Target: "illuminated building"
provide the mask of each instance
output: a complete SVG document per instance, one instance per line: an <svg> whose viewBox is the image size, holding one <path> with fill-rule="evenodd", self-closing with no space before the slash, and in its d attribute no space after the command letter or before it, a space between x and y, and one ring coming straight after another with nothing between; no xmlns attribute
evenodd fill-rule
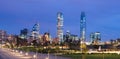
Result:
<svg viewBox="0 0 120 59"><path fill-rule="evenodd" d="M50 40L51 40L50 33L47 32L45 32L44 35L42 36L42 39L40 40L44 45L49 45L50 44ZM42 41L41 40L42 40Z"/></svg>
<svg viewBox="0 0 120 59"><path fill-rule="evenodd" d="M64 42L69 42L69 43L74 41L78 41L79 40L77 35L73 34L72 34L68 31L67 31L65 36L64 34Z"/></svg>
<svg viewBox="0 0 120 59"><path fill-rule="evenodd" d="M63 43L63 14L60 12L58 12L57 15L57 36L59 40L59 45L62 41Z"/></svg>
<svg viewBox="0 0 120 59"><path fill-rule="evenodd" d="M69 42L71 34L69 31L67 31L65 37L64 35L65 39L65 42Z"/></svg>
<svg viewBox="0 0 120 59"><path fill-rule="evenodd" d="M20 38L23 39L27 39L28 35L28 30L29 29L25 28L24 29L20 31Z"/></svg>
<svg viewBox="0 0 120 59"><path fill-rule="evenodd" d="M32 29L32 35L30 36L32 36L34 40L39 38L39 29L40 27L38 23L34 25Z"/></svg>
<svg viewBox="0 0 120 59"><path fill-rule="evenodd" d="M2 30L0 30L0 43L4 43L6 41L7 37L7 35L6 31Z"/></svg>
<svg viewBox="0 0 120 59"><path fill-rule="evenodd" d="M46 32L45 32L43 36L43 41L50 41L51 40L50 35L50 33Z"/></svg>
<svg viewBox="0 0 120 59"><path fill-rule="evenodd" d="M91 43L94 44L99 44L100 39L101 41L101 36L100 32L94 32L96 33L91 33L90 37L91 39Z"/></svg>
<svg viewBox="0 0 120 59"><path fill-rule="evenodd" d="M92 44L94 40L94 33L92 33L90 34L91 44Z"/></svg>
<svg viewBox="0 0 120 59"><path fill-rule="evenodd" d="M94 44L99 44L99 42L101 39L101 37L100 32L95 32L94 40Z"/></svg>
<svg viewBox="0 0 120 59"><path fill-rule="evenodd" d="M80 23L80 38L82 42L84 42L86 38L86 20L85 13L83 12L81 12L81 16Z"/></svg>
<svg viewBox="0 0 120 59"><path fill-rule="evenodd" d="M71 36L72 42L74 41L78 41L78 39L79 39L77 35L72 34Z"/></svg>
<svg viewBox="0 0 120 59"><path fill-rule="evenodd" d="M2 30L0 30L0 40L3 40L7 38L7 34L6 31Z"/></svg>

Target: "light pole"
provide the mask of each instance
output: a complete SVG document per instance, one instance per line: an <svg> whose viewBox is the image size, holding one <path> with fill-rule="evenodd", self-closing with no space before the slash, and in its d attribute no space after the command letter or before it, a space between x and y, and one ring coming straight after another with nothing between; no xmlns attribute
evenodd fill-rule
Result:
<svg viewBox="0 0 120 59"><path fill-rule="evenodd" d="M37 47L35 47L36 49L36 51L34 55L33 54L33 58L37 59Z"/></svg>
<svg viewBox="0 0 120 59"><path fill-rule="evenodd" d="M103 52L103 59L104 59L104 50Z"/></svg>
<svg viewBox="0 0 120 59"><path fill-rule="evenodd" d="M2 35L1 40L1 49L2 47L4 36L4 31L2 31L2 33L1 37Z"/></svg>
<svg viewBox="0 0 120 59"><path fill-rule="evenodd" d="M10 35L9 34L8 39L10 43L9 43L11 47L12 48L13 48L12 43L11 39L12 41L12 36Z"/></svg>
<svg viewBox="0 0 120 59"><path fill-rule="evenodd" d="M0 48L2 48L2 34L0 32Z"/></svg>
<svg viewBox="0 0 120 59"><path fill-rule="evenodd" d="M81 49L82 59L85 59L86 47L87 49L86 44L84 41L81 41L81 46L80 44Z"/></svg>

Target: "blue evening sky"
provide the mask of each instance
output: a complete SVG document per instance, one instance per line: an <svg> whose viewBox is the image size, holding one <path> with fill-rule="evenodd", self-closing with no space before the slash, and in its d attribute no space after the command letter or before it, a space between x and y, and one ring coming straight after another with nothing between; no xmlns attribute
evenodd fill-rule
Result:
<svg viewBox="0 0 120 59"><path fill-rule="evenodd" d="M80 15L81 11L84 11L86 13L87 31L86 36L87 34L87 41L91 41L90 40L89 36L91 32L101 32L102 41L107 41L111 39L113 39L120 38L120 0L0 0L0 29L5 30L10 34L19 34L20 30L24 28L29 28L27 29L31 30L33 26L36 22L39 22L40 24L40 33L42 34L45 32L50 31L50 32L53 38L54 37L56 36L56 30L57 16L57 12L61 11L64 15L64 31L65 33L68 29L72 34L80 35Z"/></svg>

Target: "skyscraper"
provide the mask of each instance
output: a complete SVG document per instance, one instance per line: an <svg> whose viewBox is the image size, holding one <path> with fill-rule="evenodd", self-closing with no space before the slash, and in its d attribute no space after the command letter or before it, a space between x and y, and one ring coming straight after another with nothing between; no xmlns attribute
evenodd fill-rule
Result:
<svg viewBox="0 0 120 59"><path fill-rule="evenodd" d="M100 40L101 40L101 36L100 32L95 32L94 37L93 43L95 44L99 44Z"/></svg>
<svg viewBox="0 0 120 59"><path fill-rule="evenodd" d="M29 29L25 28L21 30L20 33L20 38L23 39L27 39L28 35L28 30Z"/></svg>
<svg viewBox="0 0 120 59"><path fill-rule="evenodd" d="M95 33L91 33L90 35L91 43L92 44L94 40L95 35L93 34Z"/></svg>
<svg viewBox="0 0 120 59"><path fill-rule="evenodd" d="M99 42L101 39L101 33L99 32L94 32L96 33L91 33L90 37L91 39L91 44L99 44Z"/></svg>
<svg viewBox="0 0 120 59"><path fill-rule="evenodd" d="M37 23L33 26L32 31L32 36L34 39L38 39L39 37L39 24Z"/></svg>
<svg viewBox="0 0 120 59"><path fill-rule="evenodd" d="M57 15L57 36L59 40L59 45L62 41L63 43L63 14L60 12L58 12Z"/></svg>
<svg viewBox="0 0 120 59"><path fill-rule="evenodd" d="M86 38L86 20L85 13L83 12L81 12L81 16L80 23L80 38L82 42L84 42Z"/></svg>

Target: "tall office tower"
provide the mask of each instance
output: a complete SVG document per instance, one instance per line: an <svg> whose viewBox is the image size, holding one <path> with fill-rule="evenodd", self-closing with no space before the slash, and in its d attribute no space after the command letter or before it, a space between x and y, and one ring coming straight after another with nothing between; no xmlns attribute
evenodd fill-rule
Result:
<svg viewBox="0 0 120 59"><path fill-rule="evenodd" d="M39 38L39 29L40 27L38 23L37 23L33 26L32 31L32 36L34 40Z"/></svg>
<svg viewBox="0 0 120 59"><path fill-rule="evenodd" d="M7 40L7 32L3 30L0 30L0 43L4 41L5 41L6 38Z"/></svg>
<svg viewBox="0 0 120 59"><path fill-rule="evenodd" d="M80 23L80 38L82 42L84 42L86 38L86 20L85 13L83 12L81 12L81 16Z"/></svg>
<svg viewBox="0 0 120 59"><path fill-rule="evenodd" d="M90 37L91 39L91 44L99 44L100 39L101 41L101 36L100 32L94 32L96 33L91 33Z"/></svg>
<svg viewBox="0 0 120 59"><path fill-rule="evenodd" d="M57 15L57 36L59 40L59 45L62 41L63 43L63 14L60 12L58 12Z"/></svg>
<svg viewBox="0 0 120 59"><path fill-rule="evenodd" d="M94 33L91 33L90 36L91 42L90 43L92 44L94 40L94 35L95 37Z"/></svg>
<svg viewBox="0 0 120 59"><path fill-rule="evenodd" d="M101 39L101 35L100 32L95 32L94 37L94 42L92 43L96 44L100 44L99 43Z"/></svg>
<svg viewBox="0 0 120 59"><path fill-rule="evenodd" d="M25 28L21 30L20 33L20 38L23 39L27 39L28 35L28 30L29 29Z"/></svg>

